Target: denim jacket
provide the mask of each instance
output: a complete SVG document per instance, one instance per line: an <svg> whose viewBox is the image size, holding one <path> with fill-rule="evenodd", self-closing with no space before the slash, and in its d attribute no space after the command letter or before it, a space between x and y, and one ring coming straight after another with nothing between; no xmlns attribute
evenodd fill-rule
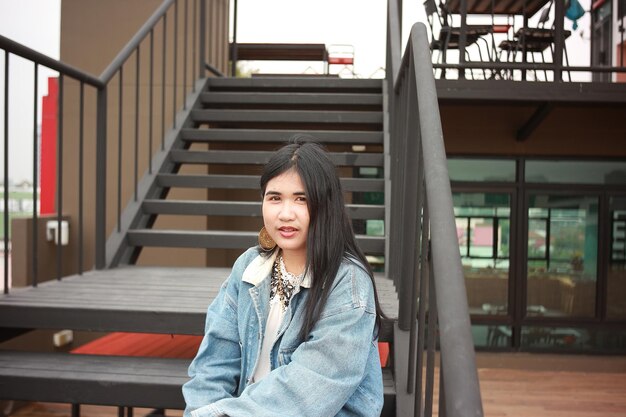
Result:
<svg viewBox="0 0 626 417"><path fill-rule="evenodd" d="M339 269L327 302L318 321L304 344L298 340L309 290L302 285L292 297L271 352L271 372L258 382L250 383L260 353L269 306L271 273L274 257L266 258L260 256L257 248L249 248L235 263L230 276L222 286L218 295L207 311L205 335L195 358L189 368L190 380L182 387L186 403L184 417L305 416L325 417L340 416L379 416L383 405L383 390L375 323L376 315L373 288L370 278L355 262L344 259Z"/></svg>

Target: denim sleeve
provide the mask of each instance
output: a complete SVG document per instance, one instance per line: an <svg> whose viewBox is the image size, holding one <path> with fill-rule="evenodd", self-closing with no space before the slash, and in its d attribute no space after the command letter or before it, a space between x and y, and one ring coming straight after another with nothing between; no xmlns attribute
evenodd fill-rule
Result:
<svg viewBox="0 0 626 417"><path fill-rule="evenodd" d="M221 399L233 397L237 390L240 378L241 351L237 321L237 296L239 289L241 267L237 264L242 262L241 257L235 264L230 276L223 284L217 296L208 308L205 325L205 334L195 358L189 366L188 373L191 379L183 385L182 389L186 405L184 416L190 416L191 411Z"/></svg>
<svg viewBox="0 0 626 417"><path fill-rule="evenodd" d="M350 268L349 275L340 279L345 283L334 288L322 316L315 326L308 340L294 350L289 363L275 369L262 380L247 387L238 398L223 399L195 411L193 417L224 416L282 416L336 416L364 380L370 351L374 342L375 312L371 284L367 276L355 283L355 275L357 268ZM380 407L375 406L359 410L362 416L379 415ZM382 400L382 381L380 395Z"/></svg>

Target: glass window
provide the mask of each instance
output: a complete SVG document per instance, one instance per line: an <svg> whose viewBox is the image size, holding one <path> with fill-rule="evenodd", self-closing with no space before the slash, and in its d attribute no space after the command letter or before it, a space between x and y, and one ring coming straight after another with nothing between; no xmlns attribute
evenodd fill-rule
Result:
<svg viewBox="0 0 626 417"><path fill-rule="evenodd" d="M512 333L511 326L505 325L492 324L488 325L472 325L472 333L475 347L496 348L511 347L511 339Z"/></svg>
<svg viewBox="0 0 626 417"><path fill-rule="evenodd" d="M516 170L515 160L478 159L448 158L448 166L449 176L451 181L479 182L514 182L516 178L515 174Z"/></svg>
<svg viewBox="0 0 626 417"><path fill-rule="evenodd" d="M509 252L510 232L510 195L502 193L453 193L454 208L456 220L457 234L466 283L469 307L472 314L487 315L496 314L505 316L508 312Z"/></svg>
<svg viewBox="0 0 626 417"><path fill-rule="evenodd" d="M598 222L598 198L586 196L559 196L540 194L530 195L528 216L527 299L527 316L565 316L592 317L595 313L595 303L597 268Z"/></svg>
<svg viewBox="0 0 626 417"><path fill-rule="evenodd" d="M521 333L521 348L534 349L547 349L579 351L591 348L590 334L587 329L571 327L557 327L535 326L523 326Z"/></svg>
<svg viewBox="0 0 626 417"><path fill-rule="evenodd" d="M525 162L525 181L535 183L554 183L587 184L611 184L626 185L626 162L618 161L612 162L608 161L573 161L551 160L534 160Z"/></svg>
<svg viewBox="0 0 626 417"><path fill-rule="evenodd" d="M609 259L607 287L607 308L606 313L608 318L626 318L626 197L610 198L610 236Z"/></svg>

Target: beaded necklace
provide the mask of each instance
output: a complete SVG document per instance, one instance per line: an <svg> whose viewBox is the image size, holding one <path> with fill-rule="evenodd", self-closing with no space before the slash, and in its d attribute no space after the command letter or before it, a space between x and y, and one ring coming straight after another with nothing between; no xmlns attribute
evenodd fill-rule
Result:
<svg viewBox="0 0 626 417"><path fill-rule="evenodd" d="M271 283L270 300L274 300L276 295L278 295L278 300L281 304L282 310L285 311L288 307L295 288L299 286L303 276L303 274L296 276L290 273L286 270L282 256L279 256L276 260L273 266L273 271L271 279Z"/></svg>

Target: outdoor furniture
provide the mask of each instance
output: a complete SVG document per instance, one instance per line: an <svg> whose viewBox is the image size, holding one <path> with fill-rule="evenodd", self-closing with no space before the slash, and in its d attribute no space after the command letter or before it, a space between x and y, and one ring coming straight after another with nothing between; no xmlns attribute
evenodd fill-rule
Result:
<svg viewBox="0 0 626 417"><path fill-rule="evenodd" d="M434 0L425 0L424 5L428 22L432 33L431 50L436 50L440 51L439 59L442 63L446 63L448 50L458 50L460 46L460 40L463 28L453 25L448 11L445 7L445 3L440 2L438 6ZM488 43L483 36L490 34L493 30L492 25L467 25L465 28L466 41L465 46L477 45L480 61L484 61L482 51L478 43L481 39L487 49L487 53L489 57ZM465 54L467 60L469 57L469 53L466 48ZM445 78L445 68L442 72L442 77ZM487 75L483 69L483 76ZM439 27L437 32L436 23Z"/></svg>
<svg viewBox="0 0 626 417"><path fill-rule="evenodd" d="M534 54L539 54L541 64L546 62L544 53L548 48L552 54L552 61L554 61L554 45L556 36L556 32L553 27L546 27L546 24L549 19L549 15L553 2L551 1L549 5L542 10L538 23L536 27L522 27L515 32L514 39L502 41L499 45L499 51L507 53L507 61L516 61L517 54L521 54L523 60L530 58L531 62L535 62ZM564 39L566 39L571 35L571 31L564 30ZM567 50L564 46L566 64L569 65ZM543 70L545 79L547 81L547 71Z"/></svg>

